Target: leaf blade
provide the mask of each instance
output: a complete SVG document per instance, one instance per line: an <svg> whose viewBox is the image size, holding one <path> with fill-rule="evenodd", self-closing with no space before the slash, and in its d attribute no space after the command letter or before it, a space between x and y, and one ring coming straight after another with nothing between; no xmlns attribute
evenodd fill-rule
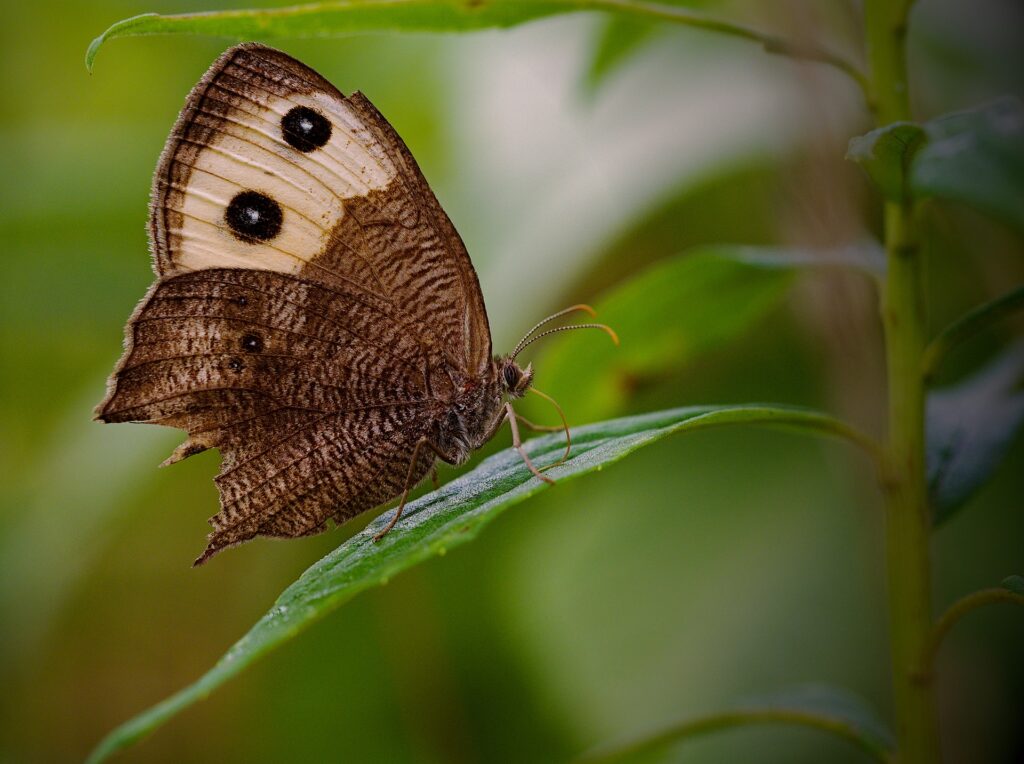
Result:
<svg viewBox="0 0 1024 764"><path fill-rule="evenodd" d="M936 525L946 521L985 483L1001 462L1018 431L1024 427L1024 391L1020 388L1024 377L1024 342L1018 342L983 369L959 384L930 391L926 404L926 441L929 491Z"/></svg>
<svg viewBox="0 0 1024 764"><path fill-rule="evenodd" d="M606 11L625 17L655 19L708 30L758 43L769 53L822 63L835 68L850 77L866 96L868 89L866 76L850 61L812 43L792 41L761 32L754 28L671 5L631 0L334 0L279 8L218 11L171 15L148 14L117 22L90 43L86 57L86 67L90 72L99 49L107 39L130 35L173 34L201 34L242 39L267 39L273 37L331 37L356 32L379 31L453 32L507 27L554 15L584 11Z"/></svg>
<svg viewBox="0 0 1024 764"><path fill-rule="evenodd" d="M913 195L918 198L936 197L968 204L1019 229L1024 229L1024 104L1017 98L1007 97L976 109L950 114L930 121L923 126L928 134L928 142L915 156L910 168L909 182Z"/></svg>
<svg viewBox="0 0 1024 764"><path fill-rule="evenodd" d="M617 348L599 338L587 342L574 338L553 338L544 354L538 386L557 399L572 401L571 417L585 420L622 413L633 390L651 380L670 379L703 355L745 334L781 303L798 271L810 267L852 267L877 276L884 267L884 256L876 245L865 243L834 250L814 250L736 245L703 246L654 263L600 297L594 304L600 320L615 328L623 343ZM587 369L585 376L573 371L577 369Z"/></svg>
<svg viewBox="0 0 1024 764"><path fill-rule="evenodd" d="M910 194L908 179L909 170L915 154L924 146L927 140L926 131L918 125L908 122L898 122L874 130L850 140L846 158L860 164L887 200L898 202L906 201Z"/></svg>
<svg viewBox="0 0 1024 764"><path fill-rule="evenodd" d="M1024 596L1024 576L1015 574L1007 577L1001 582L1001 586L1012 593Z"/></svg>
<svg viewBox="0 0 1024 764"><path fill-rule="evenodd" d="M378 545L372 542L373 535L387 522L387 512L311 567L280 595L272 608L197 681L116 728L98 744L87 761L94 764L140 740L176 715L355 595L424 560L474 538L481 529L503 511L546 487L531 476L514 452L508 449L484 460L477 468L407 506L402 521ZM860 435L843 423L827 415L807 409L754 404L741 406L696 406L607 421L578 429L574 434L574 456L548 473L562 480L599 470L640 448L677 432L738 424L755 424L844 438L864 446ZM556 461L565 443L558 434L529 441L530 457L541 466Z"/></svg>
<svg viewBox="0 0 1024 764"><path fill-rule="evenodd" d="M1014 97L1005 97L980 107L939 117L922 124L899 121L850 140L847 158L860 164L887 200L897 202L938 198L967 204L1018 229L1024 229L1024 103Z"/></svg>
<svg viewBox="0 0 1024 764"><path fill-rule="evenodd" d="M585 77L585 87L590 94L595 93L606 80L655 35L657 28L653 23L635 21L628 19L609 18L605 20L598 33Z"/></svg>

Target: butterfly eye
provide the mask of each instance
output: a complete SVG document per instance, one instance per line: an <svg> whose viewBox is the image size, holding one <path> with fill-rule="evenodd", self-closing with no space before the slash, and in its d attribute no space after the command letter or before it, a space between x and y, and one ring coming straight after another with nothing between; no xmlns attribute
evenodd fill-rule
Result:
<svg viewBox="0 0 1024 764"><path fill-rule="evenodd" d="M315 110L302 106L295 106L282 119L281 123L283 136L289 144L300 151L307 153L325 145L331 137L331 125L328 119Z"/></svg>
<svg viewBox="0 0 1024 764"><path fill-rule="evenodd" d="M258 353L262 351L264 346L262 338L255 334L247 334L242 337L240 344L243 350L250 353Z"/></svg>
<svg viewBox="0 0 1024 764"><path fill-rule="evenodd" d="M241 240L251 244L272 239L279 233L282 221L282 211L277 202L264 194L254 191L244 191L236 195L229 204L225 214L226 221L234 234Z"/></svg>
<svg viewBox="0 0 1024 764"><path fill-rule="evenodd" d="M511 365L506 365L502 371L503 379L506 389L511 390L515 390L520 378L520 373L518 369Z"/></svg>

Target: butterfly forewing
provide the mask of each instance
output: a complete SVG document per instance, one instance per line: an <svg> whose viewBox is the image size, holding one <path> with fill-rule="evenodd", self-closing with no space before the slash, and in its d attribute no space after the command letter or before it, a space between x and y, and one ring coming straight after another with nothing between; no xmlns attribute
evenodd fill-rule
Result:
<svg viewBox="0 0 1024 764"><path fill-rule="evenodd" d="M408 321L423 323L422 335L443 350L460 369L474 375L490 361L490 332L478 282L462 241L435 198L402 140L366 98L357 93L348 99L314 71L282 53L257 45L242 45L225 52L193 90L169 140L155 177L151 221L155 265L159 276L213 267L257 268L289 273L330 284L357 286L399 308Z"/></svg>

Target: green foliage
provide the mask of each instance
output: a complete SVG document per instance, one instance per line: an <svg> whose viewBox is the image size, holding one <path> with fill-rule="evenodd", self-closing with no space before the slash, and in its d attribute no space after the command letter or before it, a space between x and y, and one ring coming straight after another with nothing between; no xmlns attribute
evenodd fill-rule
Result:
<svg viewBox="0 0 1024 764"><path fill-rule="evenodd" d="M283 643L361 591L386 583L391 577L413 565L469 541L501 512L547 487L532 476L515 451L506 450L485 460L475 469L407 506L402 521L377 544L372 538L388 521L385 514L311 567L279 597L270 611L220 659L210 671L190 686L116 729L98 745L88 761L96 763L140 739ZM828 435L862 442L862 437L831 417L804 409L757 406L720 407L707 406L685 408L603 422L573 431L573 451L567 461L550 469L548 475L560 482L606 467L638 449L675 433L728 425L753 424ZM553 434L529 442L529 454L538 466L553 465L565 450L563 436Z"/></svg>
<svg viewBox="0 0 1024 764"><path fill-rule="evenodd" d="M963 202L1024 231L1024 103L1015 98L1004 98L989 105L972 110L948 115L924 124L929 141L916 155L912 164L910 183L917 198L935 197Z"/></svg>
<svg viewBox="0 0 1024 764"><path fill-rule="evenodd" d="M1024 230L1024 102L1008 97L982 107L937 118L922 125L899 121L850 140L847 157L861 165L886 199L896 202L937 198L962 202Z"/></svg>
<svg viewBox="0 0 1024 764"><path fill-rule="evenodd" d="M621 65L656 33L658 26L652 23L626 19L610 18L603 23L595 43L595 48L587 74L587 86L594 91Z"/></svg>
<svg viewBox="0 0 1024 764"><path fill-rule="evenodd" d="M622 341L620 348L605 342L581 342L578 338L565 336L554 340L538 369L542 369L539 386L558 400L572 401L572 418L586 422L599 415L621 411L636 389L678 373L704 353L724 346L763 319L782 299L799 268L844 266L871 269L878 253L870 246L831 251L810 251L776 248L721 245L704 247L658 262L615 288L594 305L601 320L614 327ZM583 376L573 372L578 369L587 369Z"/></svg>
<svg viewBox="0 0 1024 764"><path fill-rule="evenodd" d="M877 129L851 140L846 157L861 165L886 199L900 203L909 199L908 170L915 155L925 142L926 134L924 129L912 123L900 122Z"/></svg>
<svg viewBox="0 0 1024 764"><path fill-rule="evenodd" d="M657 19L682 25L705 29L759 43L769 52L801 59L818 61L837 68L865 88L864 77L857 67L846 60L810 43L793 42L755 29L671 5L616 0L451 0L337 0L336 1L269 9L233 10L174 15L144 14L117 22L91 42L86 54L86 67L91 68L99 49L106 40L127 36L170 34L197 34L221 36L236 39L262 39L286 37L330 37L369 31L450 32L509 27L553 15L586 11L604 11L635 18Z"/></svg>
<svg viewBox="0 0 1024 764"><path fill-rule="evenodd" d="M1006 292L997 298L975 308L941 331L930 344L925 353L923 361L923 373L926 384L932 382L946 356L956 347L1020 310L1024 305L1024 286Z"/></svg>
<svg viewBox="0 0 1024 764"><path fill-rule="evenodd" d="M863 699L840 688L816 684L783 689L775 693L760 696L738 703L734 708L707 716L687 719L628 743L597 749L582 759L588 763L626 761L645 753L657 751L669 745L735 727L761 724L792 725L821 730L845 738L879 762L889 762L894 742L892 733Z"/></svg>
<svg viewBox="0 0 1024 764"><path fill-rule="evenodd" d="M980 371L955 386L934 390L927 397L927 445L929 489L936 523L943 522L953 515L990 477L1000 464L1024 421L1024 344L1017 343Z"/></svg>
<svg viewBox="0 0 1024 764"><path fill-rule="evenodd" d="M1004 588L1016 594L1024 596L1024 576L1018 575L1012 575L1005 578L1001 583Z"/></svg>

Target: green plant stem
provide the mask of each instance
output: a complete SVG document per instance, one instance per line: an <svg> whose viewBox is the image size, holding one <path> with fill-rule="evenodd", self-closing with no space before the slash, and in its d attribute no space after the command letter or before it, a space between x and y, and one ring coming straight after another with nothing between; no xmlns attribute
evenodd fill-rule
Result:
<svg viewBox="0 0 1024 764"><path fill-rule="evenodd" d="M934 661L945 637L954 625L967 614L977 609L991 604L1008 603L1024 606L1024 595L1014 592L1001 587L976 591L962 598L949 607L936 622L932 631L929 652L929 666L934 667Z"/></svg>
<svg viewBox="0 0 1024 764"><path fill-rule="evenodd" d="M1024 287L1019 287L999 297L974 309L944 329L928 346L923 361L923 376L926 384L933 378L946 355L955 347L1003 318L1024 307Z"/></svg>
<svg viewBox="0 0 1024 764"><path fill-rule="evenodd" d="M925 310L919 222L913 203L888 202L885 206L885 241L888 263L882 306L888 368L889 418L889 462L885 481L887 586L893 693L899 759L906 764L932 764L939 761L936 715L928 662L932 618L930 558L930 521L925 476L924 388L920 371L925 347ZM867 0L865 7L868 51L873 100L879 125L910 119L905 52L906 26L910 3L890 0Z"/></svg>
<svg viewBox="0 0 1024 764"><path fill-rule="evenodd" d="M579 759L579 764L594 764L627 760L640 754L655 751L673 742L719 731L754 724L777 724L803 726L817 729L842 737L853 743L880 762L889 762L890 758L886 751L872 744L852 725L840 718L794 709L750 709L724 712L682 721L639 739L615 746L604 747L592 750Z"/></svg>

